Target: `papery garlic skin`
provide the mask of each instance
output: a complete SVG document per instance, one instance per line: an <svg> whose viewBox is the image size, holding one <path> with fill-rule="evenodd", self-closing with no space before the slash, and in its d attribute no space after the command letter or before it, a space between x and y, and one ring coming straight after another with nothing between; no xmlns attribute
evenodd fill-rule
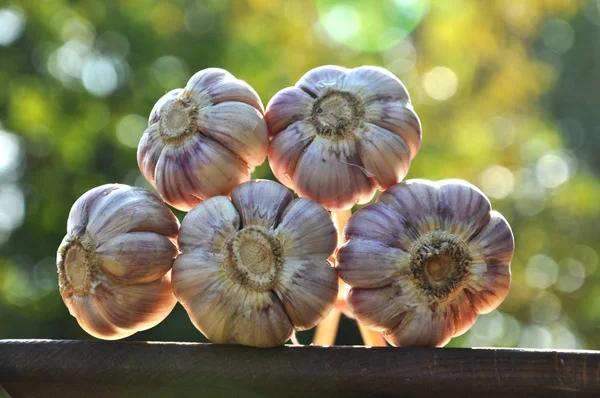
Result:
<svg viewBox="0 0 600 398"><path fill-rule="evenodd" d="M177 240L179 222L172 212L156 195L145 189L118 184L108 184L91 189L79 198L71 208L67 224L67 233L58 249L57 262L59 290L65 304L84 330L97 338L113 340L123 338L158 325L171 311L177 302L172 290L170 272L173 262L178 253Z"/></svg>
<svg viewBox="0 0 600 398"><path fill-rule="evenodd" d="M308 199L295 199L285 187L273 181L257 180L243 183L232 191L230 199L224 196L210 198L191 210L183 220L179 235L179 246L182 252L174 263L172 272L174 292L195 325L207 338L216 343L239 344L260 347L271 347L284 344L295 330L305 330L313 327L330 312L336 302L338 287L337 274L327 259L335 250L337 243L337 232L330 215L322 206Z"/></svg>
<svg viewBox="0 0 600 398"><path fill-rule="evenodd" d="M276 94L267 105L265 117L272 140L269 147L269 163L275 175L284 185L295 190L299 196L313 199L332 211L348 210L356 203L366 203L373 197L377 189L385 189L402 180L409 170L410 164L420 148L421 138L421 123L411 104L409 94L400 80L386 69L372 66L363 66L353 69L347 69L337 66L321 66L308 72L292 87L285 88Z"/></svg>
<svg viewBox="0 0 600 398"><path fill-rule="evenodd" d="M190 78L185 88L172 90L159 99L150 113L148 125L139 143L137 155L139 168L144 177L154 186L166 202L179 210L188 211L202 201L212 196L229 194L236 185L250 179L250 174L266 157L268 142L268 134L261 100L252 87L222 69L210 68L198 72Z"/></svg>
<svg viewBox="0 0 600 398"><path fill-rule="evenodd" d="M396 346L444 346L450 339L467 331L475 322L478 314L485 314L497 308L508 294L510 283L510 264L514 250L514 239L510 226L501 214L491 210L491 204L485 195L473 185L461 180L445 180L437 182L422 180L408 180L390 188L380 195L377 203L366 206L352 216L344 231L348 241L338 252L336 268L340 277L351 287L346 293L346 303L358 321L375 330L381 331L388 342Z"/></svg>

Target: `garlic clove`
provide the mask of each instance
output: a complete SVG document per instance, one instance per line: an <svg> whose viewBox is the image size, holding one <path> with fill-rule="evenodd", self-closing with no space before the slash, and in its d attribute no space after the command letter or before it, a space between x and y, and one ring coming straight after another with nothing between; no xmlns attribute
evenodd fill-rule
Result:
<svg viewBox="0 0 600 398"><path fill-rule="evenodd" d="M495 260L504 264L507 268L512 258L514 251L514 240L512 231L510 226L504 217L499 213L495 211L490 211L491 218L489 222L486 226L470 239L469 245L475 261L487 262L491 260Z"/></svg>
<svg viewBox="0 0 600 398"><path fill-rule="evenodd" d="M406 313L398 325L394 328L383 332L385 339L391 344L395 346L412 347L441 347L447 344L452 336L448 329L453 328L453 324L448 320L443 312L434 312L427 306L417 306L412 308Z"/></svg>
<svg viewBox="0 0 600 398"><path fill-rule="evenodd" d="M402 250L397 248L390 247L379 241L374 241L359 239L352 239L344 245L344 250L339 252L337 257L339 262L337 269L342 279L353 286L364 288L373 288L386 286L393 282L395 276L400 273L408 271L409 261L409 254Z"/></svg>
<svg viewBox="0 0 600 398"><path fill-rule="evenodd" d="M133 333L120 329L106 320L100 312L98 307L99 303L90 296L81 297L77 296L73 296L68 298L62 298L69 309L71 315L76 318L80 327L89 334L97 338L108 340L117 340L128 336Z"/></svg>
<svg viewBox="0 0 600 398"><path fill-rule="evenodd" d="M336 211L349 208L355 204L367 202L374 196L375 190L369 179L373 175L364 168L358 155L355 142L351 140L343 140L330 142L318 137L308 145L299 159L292 179L295 189L299 196L313 199L331 211Z"/></svg>
<svg viewBox="0 0 600 398"><path fill-rule="evenodd" d="M170 276L168 272L159 279L144 284L127 284L108 282L101 282L96 288L91 300L95 302L97 313L109 323L120 329L127 330L134 329L138 331L146 330L161 322L170 312L177 302L173 293Z"/></svg>
<svg viewBox="0 0 600 398"><path fill-rule="evenodd" d="M185 144L177 148L169 147L164 149L157 164L155 177L156 187L165 201L176 208L187 211L194 207L203 200L210 197L229 193L235 186L249 179L249 174L247 166L241 159L217 143L200 136L196 136Z"/></svg>
<svg viewBox="0 0 600 398"><path fill-rule="evenodd" d="M92 216L90 211L95 207L97 207L97 203L109 195L112 194L111 198L114 197L114 192L128 188L127 186L119 184L107 184L102 186L92 189L81 195L72 206L67 221L67 231L71 232L71 235L79 235L84 233L90 226L90 218L94 218L98 217L97 213ZM69 237L67 234L64 238L60 246L67 245ZM57 257L61 257L60 251L58 252ZM102 225L106 222L103 220Z"/></svg>
<svg viewBox="0 0 600 398"><path fill-rule="evenodd" d="M353 92L359 96L363 102L382 101L397 101L407 103L411 102L407 90L403 83L393 74L384 68L373 66L361 66L348 71L344 77L341 89Z"/></svg>
<svg viewBox="0 0 600 398"><path fill-rule="evenodd" d="M433 230L439 230L443 229L444 221L440 213L442 212L441 207L442 200L436 184L426 180L414 179L392 186L380 195L378 202L388 205L395 213L399 214L406 220L405 224L413 230L419 233L426 233Z"/></svg>
<svg viewBox="0 0 600 398"><path fill-rule="evenodd" d="M418 234L415 230L408 225L403 215L395 211L384 203L379 202L362 208L353 214L348 222L344 231L347 240L356 239L380 242L389 247L394 247L407 251Z"/></svg>
<svg viewBox="0 0 600 398"><path fill-rule="evenodd" d="M502 215L492 210L492 220L468 243L473 257L473 263L470 268L473 276L468 283L468 289L465 293L469 295L473 305L480 313L487 313L498 307L508 294L511 280L510 263L514 250L514 240L512 232L508 223Z"/></svg>
<svg viewBox="0 0 600 398"><path fill-rule="evenodd" d="M279 282L274 290L283 304L286 312L296 330L304 330L312 328L326 316L334 306L338 295L338 278L332 264L327 261L316 263L312 261L293 259L285 262Z"/></svg>
<svg viewBox="0 0 600 398"><path fill-rule="evenodd" d="M312 259L315 261L322 261L329 257L334 251L337 245L337 232L330 215L322 206L308 199L300 198L293 201L286 209L281 217L281 221L275 231L275 234L281 243L286 257L301 259Z"/></svg>
<svg viewBox="0 0 600 398"><path fill-rule="evenodd" d="M313 126L303 121L297 121L276 135L272 140L269 147L269 153L268 157L270 166L277 180L289 188L293 188L292 176L293 176L299 160L305 150L312 142L316 136Z"/></svg>
<svg viewBox="0 0 600 398"><path fill-rule="evenodd" d="M194 74L189 80L184 91L183 96L193 100L203 105L210 103L217 104L224 102L240 102L250 105L262 114L263 110L262 102L254 89L245 82L236 78L228 71L218 68L208 68Z"/></svg>
<svg viewBox="0 0 600 398"><path fill-rule="evenodd" d="M284 311L279 300L274 292L259 292L247 291L245 299L238 308L236 312L249 315L236 318L232 335L227 342L259 347L273 347L281 344L273 342L288 341L293 334L294 328L287 315Z"/></svg>
<svg viewBox="0 0 600 398"><path fill-rule="evenodd" d="M365 118L368 123L376 125L393 133L398 135L406 144L410 150L412 160L419 151L422 139L422 129L420 121L416 113L410 104L394 101L375 101L365 105Z"/></svg>
<svg viewBox="0 0 600 398"><path fill-rule="evenodd" d="M313 69L300 78L300 80L296 83L296 87L299 87L313 97L318 97L329 91L330 89L340 85L348 69L339 66L331 65L325 65Z"/></svg>
<svg viewBox="0 0 600 398"><path fill-rule="evenodd" d="M260 164L266 157L269 140L269 134L261 113L255 108L244 103L228 101L198 110L198 128L209 138L214 140L240 158L247 164Z"/></svg>
<svg viewBox="0 0 600 398"><path fill-rule="evenodd" d="M267 105L265 120L268 126L269 131L271 135L275 135L300 118L305 118L310 116L310 111L314 102L314 98L305 91L296 87L288 87L278 92Z"/></svg>
<svg viewBox="0 0 600 398"><path fill-rule="evenodd" d="M252 225L259 226L269 229L279 222L279 217L294 198L290 191L279 184L275 182L266 180L254 180L238 186L231 193L231 201L236 208L240 215L243 227Z"/></svg>
<svg viewBox="0 0 600 398"><path fill-rule="evenodd" d="M138 145L137 154L138 166L143 175L147 177L152 184L155 184L155 175L156 165L165 146L158 133L158 124L154 124L147 128L142 136Z"/></svg>
<svg viewBox="0 0 600 398"><path fill-rule="evenodd" d="M263 292L249 291L225 278L216 281L203 290L198 291L196 295L190 300L186 300L184 305L194 325L212 342L220 344L239 344L260 347L271 347L279 345L288 340L294 330L277 297L270 291Z"/></svg>
<svg viewBox="0 0 600 398"><path fill-rule="evenodd" d="M411 157L409 148L403 139L387 130L372 124L366 123L363 129L357 129L357 137L360 141L358 148L358 153L363 164L369 175L371 175L375 183L375 187L379 189L384 189L402 180L409 170Z"/></svg>
<svg viewBox="0 0 600 398"><path fill-rule="evenodd" d="M98 244L102 244L108 239L129 232L149 232L170 237L176 237L179 227L179 222L172 212L151 192L144 189L115 184L110 184L120 188L97 199L95 204L88 213L87 230L98 238Z"/></svg>
<svg viewBox="0 0 600 398"><path fill-rule="evenodd" d="M384 287L375 289L352 287L346 291L345 300L352 314L363 324L367 327L378 331L382 331L396 327L404 315L416 304L409 301L412 296L406 297L404 292L401 286L389 285Z"/></svg>
<svg viewBox="0 0 600 398"><path fill-rule="evenodd" d="M220 253L226 239L240 228L241 220L237 210L228 198L223 196L218 196L205 200L202 205L191 210L185 217L179 233L179 246L186 256L188 252L200 247L209 252L214 253ZM177 258L182 261L183 255L181 255Z"/></svg>
<svg viewBox="0 0 600 398"><path fill-rule="evenodd" d="M446 224L445 229L449 232L459 236L466 240L483 228L490 220L491 204L489 200L482 191L473 185L461 180L443 180L438 183L440 187L439 189L442 199L443 206L442 216L445 220Z"/></svg>
<svg viewBox="0 0 600 398"><path fill-rule="evenodd" d="M154 194L144 189L117 184L109 184L92 189L80 197L71 208L67 225L67 233L57 251L57 263L60 294L65 304L83 329L93 336L104 339L116 339L126 337L138 331L147 329L159 323L169 314L176 302L170 283L169 271L178 252L176 240L179 227L178 220L163 202Z"/></svg>
<svg viewBox="0 0 600 398"><path fill-rule="evenodd" d="M455 337L460 336L470 329L476 321L478 313L477 309L475 308L466 294L459 295L453 300L446 305L446 318L454 320L454 331L451 336Z"/></svg>
<svg viewBox="0 0 600 398"><path fill-rule="evenodd" d="M172 263L178 253L177 248L168 237L154 233L146 232L133 232L117 236L99 245L96 251L99 266L103 272L108 273L115 279L129 283L147 283L162 278L171 268Z"/></svg>
<svg viewBox="0 0 600 398"><path fill-rule="evenodd" d="M180 301L185 308L188 301L195 299L197 295L202 294L206 291L213 285L219 285L225 283L226 275L222 265L226 261L222 253L218 252L212 252L208 246L198 250L187 249L181 254L177 258L174 263L174 267L172 271L172 281L174 292L177 297L186 298Z"/></svg>

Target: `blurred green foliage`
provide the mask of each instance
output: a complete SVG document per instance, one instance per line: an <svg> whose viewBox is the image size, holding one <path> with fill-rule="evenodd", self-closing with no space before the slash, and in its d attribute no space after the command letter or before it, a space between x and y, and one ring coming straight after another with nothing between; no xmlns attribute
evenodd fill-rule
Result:
<svg viewBox="0 0 600 398"><path fill-rule="evenodd" d="M54 254L64 234L70 206L84 191L110 181L149 187L137 170L135 149L153 103L168 90L182 86L194 72L208 67L222 67L253 86L266 104L275 92L292 84L309 69L326 63L352 67L370 63L388 68L406 83L424 127L423 145L410 170L409 178L463 178L481 187L513 226L517 248L512 266L514 279L508 298L496 312L480 317L473 329L450 343L455 346L508 346L600 349L600 272L598 268L600 193L599 87L596 70L600 64L600 3L569 0L493 1L376 0L367 2L332 0L302 1L251 0L245 1L124 0L105 2L89 0L20 1L0 3L0 338L89 338L70 316L58 293ZM165 322L151 330L132 336L136 340L206 341L194 328L179 305ZM359 344L359 333L349 319L343 319L338 344ZM255 178L273 178L266 162L253 173ZM299 334L300 342L310 342L311 331Z"/></svg>

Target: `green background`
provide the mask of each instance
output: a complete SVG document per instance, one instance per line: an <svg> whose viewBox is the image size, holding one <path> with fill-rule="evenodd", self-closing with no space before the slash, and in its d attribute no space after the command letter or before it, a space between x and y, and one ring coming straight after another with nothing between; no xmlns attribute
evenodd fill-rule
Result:
<svg viewBox="0 0 600 398"><path fill-rule="evenodd" d="M194 72L209 67L223 67L255 88L265 104L280 89L294 84L305 72L324 63L353 67L366 64L384 66L404 80L423 125L423 143L407 178L463 178L481 187L512 225L516 239L512 288L505 302L493 313L481 317L470 331L449 345L600 349L600 272L598 268L600 194L599 121L600 16L599 3L569 0L493 1L466 0L320 1L269 0L192 2L175 0L55 1L0 1L0 338L89 339L65 308L58 292L54 254L66 230L67 215L73 202L88 189L105 183L116 182L148 187L136 165L136 146L154 102L168 90L183 86ZM179 305L165 321L153 329L131 336L131 340L205 341ZM360 344L358 330L350 320L343 319L338 344ZM254 172L254 178L273 178L266 162ZM309 343L313 331L299 333L300 342Z"/></svg>

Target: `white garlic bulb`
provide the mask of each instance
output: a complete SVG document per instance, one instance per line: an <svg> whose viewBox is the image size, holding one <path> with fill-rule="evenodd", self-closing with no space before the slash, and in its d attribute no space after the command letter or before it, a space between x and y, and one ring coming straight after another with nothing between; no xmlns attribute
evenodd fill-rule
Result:
<svg viewBox="0 0 600 398"><path fill-rule="evenodd" d="M171 287L170 271L178 250L176 241L179 227L178 220L165 204L154 194L144 189L120 184L107 184L90 190L80 197L72 206L67 224L67 234L58 248L57 261L60 293L66 306L84 330L93 336L104 339L119 339L150 328L161 322L175 306L176 300Z"/></svg>
<svg viewBox="0 0 600 398"><path fill-rule="evenodd" d="M479 313L485 314L499 306L508 294L510 283L510 264L514 250L514 238L509 224L501 214L492 210L489 200L478 188L462 180L445 180L437 182L422 180L408 180L390 188L380 195L377 203L366 206L355 213L349 221L344 232L349 241L338 252L337 270L341 278L351 287L346 294L346 303L357 319L368 327L382 332L388 343L398 346L444 346L451 338L466 332L474 323Z"/></svg>
<svg viewBox="0 0 600 398"><path fill-rule="evenodd" d="M272 139L269 148L269 163L275 175L283 184L297 192L299 196L315 200L329 210L337 211L350 209L355 203L366 203L373 197L377 189L385 189L402 180L409 170L410 164L420 148L421 138L421 127L419 119L412 106L406 88L398 78L383 68L369 66L347 69L337 66L321 66L306 73L294 86L279 91L268 103L265 116Z"/></svg>
<svg viewBox="0 0 600 398"><path fill-rule="evenodd" d="M330 215L322 206L308 199L295 199L287 189L273 181L259 180L242 183L231 192L231 200L223 196L210 198L191 210L183 220L179 235L179 245L182 252L173 265L173 286L175 294L188 313L195 326L214 343L231 343L270 348L285 343L294 331L312 328L332 310L337 297L338 279L335 270L327 260L336 248L337 232Z"/></svg>
<svg viewBox="0 0 600 398"><path fill-rule="evenodd" d="M187 211L209 197L228 194L241 182L249 180L251 171L265 160L268 143L268 135L262 103L256 92L246 83L237 79L224 69L210 68L198 72L190 78L185 88L172 90L159 99L151 111L147 128L139 142L137 156L140 170L145 177L157 190L167 203L178 209Z"/></svg>

